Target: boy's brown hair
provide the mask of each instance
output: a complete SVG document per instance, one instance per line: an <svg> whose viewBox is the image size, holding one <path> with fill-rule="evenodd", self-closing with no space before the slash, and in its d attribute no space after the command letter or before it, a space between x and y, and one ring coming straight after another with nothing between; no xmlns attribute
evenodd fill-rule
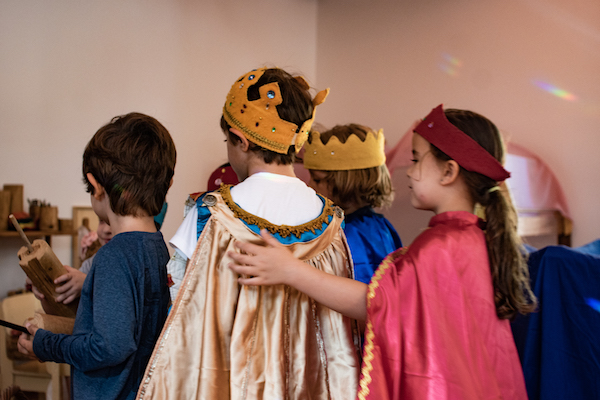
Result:
<svg viewBox="0 0 600 400"><path fill-rule="evenodd" d="M83 157L83 177L87 192L94 194L94 189L88 180L86 174L91 173L97 181L106 191L112 211L117 215L154 216L160 213L173 177L176 160L176 151L174 143L167 129L153 117L139 113L130 113L125 115L114 117L110 122L99 129L87 145Z"/></svg>
<svg viewBox="0 0 600 400"><path fill-rule="evenodd" d="M374 208L388 206L393 202L394 194L390 175L385 163L379 166L361 169L330 171L321 171L325 173L324 179L330 190L332 201L344 209L351 208L348 206L362 207L367 205ZM353 134L364 142L371 129L358 124L350 124L346 125L338 125L320 134L321 141L326 144L332 136L336 136L342 144ZM311 144L312 136L308 139Z"/></svg>

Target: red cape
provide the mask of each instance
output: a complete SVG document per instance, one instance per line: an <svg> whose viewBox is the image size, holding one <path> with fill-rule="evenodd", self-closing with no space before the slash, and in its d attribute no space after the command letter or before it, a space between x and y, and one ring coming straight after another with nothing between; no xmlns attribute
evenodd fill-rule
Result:
<svg viewBox="0 0 600 400"><path fill-rule="evenodd" d="M370 283L367 300L368 313L361 382L358 399L454 399L459 400L478 399L527 399L522 370L508 321L498 319L495 309L492 282L484 233L476 216L466 212L449 212L433 216L427 230L417 237L411 246L394 252L383 261Z"/></svg>

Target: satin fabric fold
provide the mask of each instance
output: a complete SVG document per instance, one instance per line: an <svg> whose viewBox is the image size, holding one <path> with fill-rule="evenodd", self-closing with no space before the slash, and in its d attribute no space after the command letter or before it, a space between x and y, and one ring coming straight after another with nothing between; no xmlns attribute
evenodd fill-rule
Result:
<svg viewBox="0 0 600 400"><path fill-rule="evenodd" d="M500 320L496 315L491 275L485 238L477 217L469 212L447 212L435 216L430 220L429 228L418 236L410 247L401 249L388 256L379 267L370 283L367 298L368 313L361 380L357 399L364 400L406 399L457 400L508 399L526 399L524 379L508 320Z"/></svg>
<svg viewBox="0 0 600 400"><path fill-rule="evenodd" d="M219 194L215 192L216 204L210 207L211 216L202 233L193 256L189 261L183 282L148 366L138 393L139 399L353 399L356 394L360 361L356 326L355 322L315 302L303 294L287 286L256 287L240 286L237 282L238 275L228 268L231 259L225 254L229 251L240 252L233 246L236 241L262 243L261 239L240 220L235 218ZM332 221L320 236L306 243L299 242L287 245L295 256L316 268L335 275L352 277L352 266L347 246L341 228L342 216L334 216Z"/></svg>

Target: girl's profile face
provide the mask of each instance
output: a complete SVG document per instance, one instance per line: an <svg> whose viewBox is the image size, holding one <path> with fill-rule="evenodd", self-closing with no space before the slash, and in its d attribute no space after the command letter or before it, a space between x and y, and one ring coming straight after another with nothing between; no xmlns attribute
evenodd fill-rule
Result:
<svg viewBox="0 0 600 400"><path fill-rule="evenodd" d="M98 238L103 246L105 244L112 239L112 232L109 225L104 221L100 221L97 230Z"/></svg>
<svg viewBox="0 0 600 400"><path fill-rule="evenodd" d="M331 194L330 189L328 184L325 180L326 172L318 170L309 170L310 174L310 179L308 183L308 186L315 190L318 193L327 198L331 199Z"/></svg>
<svg viewBox="0 0 600 400"><path fill-rule="evenodd" d="M413 156L412 163L407 172L409 180L409 187L411 191L411 204L418 209L436 211L438 205L440 182L443 176L442 169L434 155L431 152L431 147L430 143L417 133L413 133L412 146L412 152Z"/></svg>

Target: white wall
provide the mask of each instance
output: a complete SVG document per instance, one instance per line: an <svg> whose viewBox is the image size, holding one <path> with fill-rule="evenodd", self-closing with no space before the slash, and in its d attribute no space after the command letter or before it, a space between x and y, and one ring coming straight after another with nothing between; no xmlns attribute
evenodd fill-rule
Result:
<svg viewBox="0 0 600 400"><path fill-rule="evenodd" d="M19 183L24 184L25 198L41 198L59 207L59 218L71 218L71 207L90 204L81 179L81 158L85 146L96 130L116 115L137 111L152 115L164 124L173 136L178 152L175 180L167 198L169 208L163 228L164 237L171 237L181 221L184 201L188 193L205 190L208 177L214 168L227 160L219 121L225 96L235 79L252 68L275 65L303 75L313 84L316 78L316 21L317 3L313 0L265 0L254 2L227 0L127 0L81 1L3 0L0 5L0 184ZM18 265L17 252L22 244L19 239L0 239L0 299L10 290L23 286L25 277ZM52 244L63 263L71 263L70 237L54 237Z"/></svg>
<svg viewBox="0 0 600 400"><path fill-rule="evenodd" d="M441 103L448 107L471 109L488 117L514 142L533 151L549 164L565 191L574 224L573 246L582 245L600 237L600 214L596 211L600 194L600 158L598 152L600 144L600 3L596 0L459 0L455 1L431 0L321 0L319 4L317 61L318 83L332 89L326 104L320 108L319 121L328 126L339 123L357 122L376 128L383 127L389 143L395 143L415 119L424 117L431 109ZM394 175L397 191L396 211L388 214L406 244L425 227L432 214L411 209L406 187L405 170L397 170ZM535 80L544 81L576 95L576 100L569 101L550 94L533 84ZM447 58L459 60L459 65L452 64Z"/></svg>

